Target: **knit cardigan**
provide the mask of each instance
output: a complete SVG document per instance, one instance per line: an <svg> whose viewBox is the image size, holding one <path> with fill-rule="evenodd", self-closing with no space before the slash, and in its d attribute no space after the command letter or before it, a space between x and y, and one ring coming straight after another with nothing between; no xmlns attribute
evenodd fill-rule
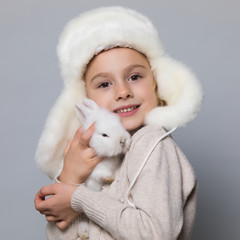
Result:
<svg viewBox="0 0 240 240"><path fill-rule="evenodd" d="M159 240L185 240L190 238L194 220L196 207L196 179L192 168L185 156L179 148L174 142L171 137L167 137L158 143L157 147L154 149L130 193L130 200L135 203L136 208L132 208L127 202L126 192L138 169L145 158L148 151L165 131L163 128L149 126L145 126L136 132L132 137L132 142L130 148L125 157L113 183L109 186L107 186L100 192L91 191L82 184L74 192L72 198L72 208L78 212L82 211L87 215L90 220L90 231L89 236L90 240L110 240L114 239L125 240L140 240L144 239ZM54 223L47 224L47 234L49 240L76 240L80 239L77 232L78 223L80 218L76 218L66 231L59 230Z"/></svg>

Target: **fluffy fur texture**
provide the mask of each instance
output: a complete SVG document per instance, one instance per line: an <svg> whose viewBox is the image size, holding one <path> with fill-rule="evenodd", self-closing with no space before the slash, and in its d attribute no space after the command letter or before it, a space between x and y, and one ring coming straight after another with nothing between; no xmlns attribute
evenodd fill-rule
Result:
<svg viewBox="0 0 240 240"><path fill-rule="evenodd" d="M76 105L77 113L82 123L85 130L89 128L92 123L95 122L95 129L94 133L89 142L89 146L94 149L97 155L101 157L105 157L95 168L85 183L87 187L93 190L97 191L101 190L103 184L102 180L112 178L115 171L120 165L121 158L119 158L119 154L125 154L129 147L130 146L131 138L130 134L127 132L121 123L120 118L115 114L103 108L99 108L97 104L92 100L88 99L84 99L81 104Z"/></svg>
<svg viewBox="0 0 240 240"><path fill-rule="evenodd" d="M72 137L79 124L81 124L75 115L75 103L80 101L86 97L85 87L83 76L87 65L92 58L101 51L118 46L132 48L144 54L147 58L149 62L157 84L159 97L167 101L167 106L163 107L158 107L151 111L146 118L145 123L152 125L162 126L168 129L184 126L196 116L200 108L202 99L202 89L200 84L192 72L186 66L174 60L165 53L158 35L157 31L149 20L144 16L138 12L120 7L106 7L87 12L74 19L69 22L61 35L57 50L61 71L65 86L61 95L53 107L48 118L37 150L36 157L39 168L53 179L59 172L62 164L63 152L68 140Z"/></svg>

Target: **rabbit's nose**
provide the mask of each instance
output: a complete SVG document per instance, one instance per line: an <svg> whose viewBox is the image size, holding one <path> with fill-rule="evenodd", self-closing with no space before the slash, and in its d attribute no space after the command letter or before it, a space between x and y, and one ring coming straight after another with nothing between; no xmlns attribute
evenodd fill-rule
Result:
<svg viewBox="0 0 240 240"><path fill-rule="evenodd" d="M120 143L123 147L126 141L126 139L125 138L121 138Z"/></svg>

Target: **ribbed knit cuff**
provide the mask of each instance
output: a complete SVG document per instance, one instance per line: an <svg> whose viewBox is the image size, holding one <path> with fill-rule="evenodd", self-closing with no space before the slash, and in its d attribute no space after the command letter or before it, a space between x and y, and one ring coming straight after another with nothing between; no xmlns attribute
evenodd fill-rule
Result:
<svg viewBox="0 0 240 240"><path fill-rule="evenodd" d="M72 209L77 212L82 212L82 211L86 214L88 218L97 224L105 229L109 223L108 219L113 211L115 208L115 210L121 206L122 208L122 204L111 198L104 192L96 192L89 189L86 186L82 185L75 190L72 196L71 203Z"/></svg>
<svg viewBox="0 0 240 240"><path fill-rule="evenodd" d="M105 219L107 215L109 208L110 204L115 201L106 196L106 194L102 192L98 192L90 190L86 187L82 185L75 190L72 196L71 203L71 205L74 211L78 212L82 212L83 211L88 217L90 219L99 225L103 227L106 224Z"/></svg>

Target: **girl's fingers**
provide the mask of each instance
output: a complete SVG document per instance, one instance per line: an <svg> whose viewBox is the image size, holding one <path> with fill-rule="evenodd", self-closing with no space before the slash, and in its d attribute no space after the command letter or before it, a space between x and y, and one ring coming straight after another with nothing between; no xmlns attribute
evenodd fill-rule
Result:
<svg viewBox="0 0 240 240"><path fill-rule="evenodd" d="M45 198L40 196L39 193L40 192L38 192L35 197L34 201L35 207L35 209L41 213L42 215L42 211L46 210L46 207L43 206L42 202L44 202Z"/></svg>
<svg viewBox="0 0 240 240"><path fill-rule="evenodd" d="M105 158L103 157L101 157L97 156L96 152L91 148L89 148L85 150L85 152L88 156L89 157L89 161L88 164L89 162L91 166L94 167Z"/></svg>
<svg viewBox="0 0 240 240"><path fill-rule="evenodd" d="M75 133L74 137L73 137L72 141L69 142L64 152L66 154L68 150L71 145L71 144L75 146L78 144L79 144L84 147L88 147L89 142L95 130L95 123L93 123L87 130L83 132L83 128L82 127L78 128L78 129Z"/></svg>
<svg viewBox="0 0 240 240"><path fill-rule="evenodd" d="M93 165L94 166L95 166L100 162L104 159L103 158L96 156L92 158L91 161Z"/></svg>
<svg viewBox="0 0 240 240"><path fill-rule="evenodd" d="M61 230L63 230L67 228L69 224L67 221L58 221L57 223L56 221L56 226Z"/></svg>
<svg viewBox="0 0 240 240"><path fill-rule="evenodd" d="M86 131L82 133L80 138L79 141L80 144L86 147L88 147L89 143L90 140L95 130L95 123L93 123Z"/></svg>
<svg viewBox="0 0 240 240"><path fill-rule="evenodd" d="M55 222L59 221L59 218L55 217L57 216L47 215L45 213L45 217L48 222Z"/></svg>
<svg viewBox="0 0 240 240"><path fill-rule="evenodd" d="M91 148L86 148L85 151L86 156L90 159L91 159L97 156L96 152Z"/></svg>
<svg viewBox="0 0 240 240"><path fill-rule="evenodd" d="M78 128L74 135L74 136L71 142L72 144L77 145L79 142L82 134L83 128L81 127L79 128Z"/></svg>
<svg viewBox="0 0 240 240"><path fill-rule="evenodd" d="M35 196L35 197L34 201L35 205L44 200L45 198L40 196L39 193L39 191Z"/></svg>
<svg viewBox="0 0 240 240"><path fill-rule="evenodd" d="M51 201L51 197L47 199L44 198L47 196L55 195L56 191L55 187L56 189L57 184L50 184L52 185L48 185L41 188L40 191L36 194L35 199L35 206L36 210L37 210L41 213L45 214L44 212L48 211L49 209L49 202Z"/></svg>
<svg viewBox="0 0 240 240"><path fill-rule="evenodd" d="M66 155L66 153L67 153L72 142L70 139L68 142L68 144L64 151L64 155Z"/></svg>
<svg viewBox="0 0 240 240"><path fill-rule="evenodd" d="M44 211L40 211L39 210L40 214L47 216L51 216L49 215L56 217L49 211L51 210L42 210Z"/></svg>
<svg viewBox="0 0 240 240"><path fill-rule="evenodd" d="M56 189L57 183L53 184L52 184L42 187L38 193L40 198L44 198L44 197L56 194Z"/></svg>

